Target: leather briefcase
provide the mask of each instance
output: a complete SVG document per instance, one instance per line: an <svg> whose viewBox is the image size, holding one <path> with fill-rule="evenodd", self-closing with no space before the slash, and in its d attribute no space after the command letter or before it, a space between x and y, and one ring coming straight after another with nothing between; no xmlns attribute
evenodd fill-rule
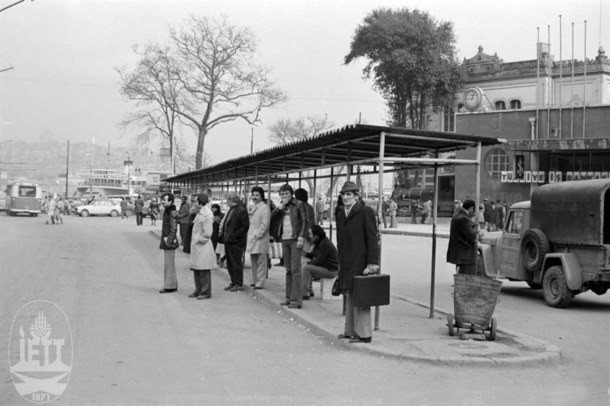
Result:
<svg viewBox="0 0 610 406"><path fill-rule="evenodd" d="M356 307L365 307L389 305L390 301L390 275L384 274L377 274L373 275L369 275L355 276L353 279L353 289L352 304Z"/></svg>

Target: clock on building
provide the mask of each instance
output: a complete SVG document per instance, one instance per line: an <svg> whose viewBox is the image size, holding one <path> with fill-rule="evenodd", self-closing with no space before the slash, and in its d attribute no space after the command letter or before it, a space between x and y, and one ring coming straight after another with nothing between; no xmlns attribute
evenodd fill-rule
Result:
<svg viewBox="0 0 610 406"><path fill-rule="evenodd" d="M464 104L467 109L471 111L475 111L480 107L482 100L482 91L478 88L468 88L464 93Z"/></svg>

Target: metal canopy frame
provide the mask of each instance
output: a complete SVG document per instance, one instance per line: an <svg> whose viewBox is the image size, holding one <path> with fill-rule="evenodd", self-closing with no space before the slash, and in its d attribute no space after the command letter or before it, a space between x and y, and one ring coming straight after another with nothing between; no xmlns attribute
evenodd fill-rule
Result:
<svg viewBox="0 0 610 406"><path fill-rule="evenodd" d="M348 126L297 142L275 147L243 157L226 161L210 167L170 177L164 180L169 185L174 187L203 185L207 187L220 186L222 191L230 189L230 184L240 189L249 183L257 184L265 180L270 190L272 183L298 181L305 179L314 179L314 199L317 179L335 177L334 167L347 166L347 179L354 174L379 174L379 190L383 192L383 174L389 172L426 167L434 169L432 253L430 301L430 318L434 317L434 310L438 195L436 186L438 182L438 169L444 166L475 165L475 200L480 202L480 180L481 148L507 142L503 139L466 134L358 124ZM476 159L459 159L441 158L441 154L476 147ZM382 193L379 193L377 215L382 216ZM330 174L325 176L318 173L320 169L330 169ZM360 165L373 166L372 170L359 168ZM375 321L378 327L379 312L377 307ZM310 171L314 174L303 176L304 171ZM290 175L297 173L299 178L291 178ZM331 194L331 213L333 199ZM330 234L332 239L332 220ZM475 212L478 216L478 204Z"/></svg>

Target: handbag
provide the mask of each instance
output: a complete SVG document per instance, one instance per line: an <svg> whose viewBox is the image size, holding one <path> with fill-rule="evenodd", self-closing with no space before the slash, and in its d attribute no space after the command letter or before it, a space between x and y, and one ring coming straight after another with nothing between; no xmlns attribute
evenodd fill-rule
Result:
<svg viewBox="0 0 610 406"><path fill-rule="evenodd" d="M281 259L283 256L282 243L280 242L270 242L269 249L269 258L272 259Z"/></svg>
<svg viewBox="0 0 610 406"><path fill-rule="evenodd" d="M373 275L364 275L354 276L352 290L352 304L356 307L367 307L388 305L390 302L390 275L384 274L375 274Z"/></svg>
<svg viewBox="0 0 610 406"><path fill-rule="evenodd" d="M332 288L331 292L332 296L340 296L341 294L341 286L339 278L337 277L334 282Z"/></svg>

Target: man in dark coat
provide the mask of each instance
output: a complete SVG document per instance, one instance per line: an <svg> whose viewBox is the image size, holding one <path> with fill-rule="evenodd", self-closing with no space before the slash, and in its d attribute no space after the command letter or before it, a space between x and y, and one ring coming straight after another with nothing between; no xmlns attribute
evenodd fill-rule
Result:
<svg viewBox="0 0 610 406"><path fill-rule="evenodd" d="M492 231L491 229L493 212L493 208L492 204L489 200L489 199L485 198L483 203L484 207L484 215L485 227L487 231Z"/></svg>
<svg viewBox="0 0 610 406"><path fill-rule="evenodd" d="M168 293L177 291L178 283L175 268L175 251L179 245L177 237L177 217L176 208L174 204L174 194L166 193L161 198L161 203L165 209L163 216L161 235L161 239L159 248L164 250L164 287L158 293Z"/></svg>
<svg viewBox="0 0 610 406"><path fill-rule="evenodd" d="M178 212L178 216L180 232L182 242L184 242L187 234L189 223L189 218L191 210L187 200L187 196L181 196L181 204Z"/></svg>
<svg viewBox="0 0 610 406"><path fill-rule="evenodd" d="M138 195L134 203L134 211L136 215L136 220L137 226L139 226L143 224L143 208L145 204L144 200L142 199L140 195ZM173 204L173 197L172 199L172 206Z"/></svg>
<svg viewBox="0 0 610 406"><path fill-rule="evenodd" d="M219 231L219 240L224 243L228 272L231 280L230 284L224 289L232 292L243 291L243 270L244 266L243 262L244 252L247 242L247 234L249 227L249 215L240 198L236 193L232 192L227 195L227 203L230 208L226 215L222 220Z"/></svg>
<svg viewBox="0 0 610 406"><path fill-rule="evenodd" d="M341 190L341 194L344 206L337 214L337 244L339 259L339 279L343 293L346 297L346 315L344 332L338 338L349 338L351 342L371 342L372 336L372 328L370 307L362 308L357 308L352 305L352 298L353 276L378 273L380 255L375 214L373 209L359 202L357 198L358 188L354 182L346 181Z"/></svg>
<svg viewBox="0 0 610 406"><path fill-rule="evenodd" d="M452 218L450 226L450 234L447 255L447 262L457 265L457 272L460 274L467 274L476 275L476 252L478 232L478 222L473 219L475 211L475 202L468 198L457 211Z"/></svg>

